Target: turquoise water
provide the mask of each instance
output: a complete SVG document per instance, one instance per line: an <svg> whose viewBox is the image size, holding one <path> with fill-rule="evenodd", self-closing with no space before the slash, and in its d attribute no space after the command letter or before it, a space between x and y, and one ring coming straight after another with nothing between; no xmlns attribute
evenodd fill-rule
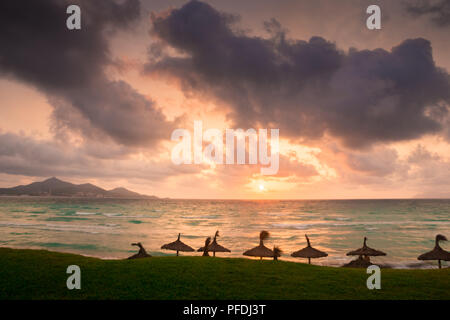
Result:
<svg viewBox="0 0 450 320"><path fill-rule="evenodd" d="M259 231L268 230L272 235L266 243L267 247L278 246L285 252L281 259L295 261L304 261L289 257L291 252L305 247L305 232L309 235L313 246L328 253L329 257L313 261L317 264L337 266L351 260L344 253L362 246L362 237L367 236L369 246L387 252L387 257L373 258L374 262L386 263L398 267L433 267L436 263L423 263L417 260L418 255L433 248L435 235L440 233L450 238L450 200L356 200L302 201L154 200L68 199L22 197L10 198L2 197L0 201L0 246L16 248L33 248L75 253L105 258L124 259L136 251L129 244L139 240L152 255L168 255L174 252L160 250L161 245L175 240L178 232L182 232L182 241L196 249L202 246L205 238L213 235L216 230L220 230L219 242L233 252L221 256L242 257L242 252L257 245ZM442 243L443 248L450 251L450 244ZM199 253L182 253L188 255L194 255Z"/></svg>

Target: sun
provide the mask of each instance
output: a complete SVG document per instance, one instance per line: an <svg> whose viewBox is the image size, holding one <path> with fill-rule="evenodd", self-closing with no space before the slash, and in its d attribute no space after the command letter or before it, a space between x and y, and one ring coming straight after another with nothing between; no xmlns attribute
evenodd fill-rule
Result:
<svg viewBox="0 0 450 320"><path fill-rule="evenodd" d="M262 191L266 190L265 189L264 185L260 184L259 186L259 190Z"/></svg>

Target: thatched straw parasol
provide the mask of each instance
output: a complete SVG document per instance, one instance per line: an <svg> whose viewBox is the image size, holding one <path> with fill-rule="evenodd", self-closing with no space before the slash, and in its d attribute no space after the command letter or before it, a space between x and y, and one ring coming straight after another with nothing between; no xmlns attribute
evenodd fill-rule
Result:
<svg viewBox="0 0 450 320"><path fill-rule="evenodd" d="M187 245L180 241L180 238L181 234L179 233L177 240L171 243L163 245L161 248L161 249L172 250L177 252L177 256L179 255L179 251L190 252L196 251L193 248Z"/></svg>
<svg viewBox="0 0 450 320"><path fill-rule="evenodd" d="M367 239L368 238L364 237L363 247L360 248L356 250L348 252L347 255L348 256L356 255L360 257L359 258L343 266L346 267L367 267L371 265L370 258L370 256L384 256L387 254L383 252L372 248L371 248L366 245Z"/></svg>
<svg viewBox="0 0 450 320"><path fill-rule="evenodd" d="M278 257L280 257L283 251L278 246L274 246L273 250L274 256L273 254L274 261L278 261Z"/></svg>
<svg viewBox="0 0 450 320"><path fill-rule="evenodd" d="M211 242L211 237L207 237L205 241L205 244L203 248L204 248L203 253L202 257L203 256L208 256L209 258L209 252L208 254L209 248L209 246Z"/></svg>
<svg viewBox="0 0 450 320"><path fill-rule="evenodd" d="M151 255L146 252L146 251L140 242L137 243L132 243L131 245L140 247L139 248L139 252L133 255L126 259L131 259L144 258L151 257Z"/></svg>
<svg viewBox="0 0 450 320"><path fill-rule="evenodd" d="M305 233L305 235L307 242L307 247L292 253L291 256L293 257L308 258L308 263L311 264L311 258L319 258L328 256L328 254L324 252L314 248L310 245L310 241L307 235Z"/></svg>
<svg viewBox="0 0 450 320"><path fill-rule="evenodd" d="M360 248L356 250L348 252L347 255L348 256L354 255L370 257L371 256L384 256L387 254L383 252L369 247L366 245L367 239L368 238L364 237L363 247Z"/></svg>
<svg viewBox="0 0 450 320"><path fill-rule="evenodd" d="M447 251L441 248L439 244L439 241L448 241L446 237L440 234L438 234L435 239L435 245L434 249L428 252L423 254L418 257L418 260L438 260L438 265L440 270L441 268L441 260L448 261L450 261L450 252Z"/></svg>
<svg viewBox="0 0 450 320"><path fill-rule="evenodd" d="M208 250L209 252L213 252L213 256L215 257L216 252L231 252L230 250L224 247L217 243L217 237L219 237L219 231L216 231L215 235L212 242L209 245ZM204 247L202 247L197 250L198 252L202 252L204 251Z"/></svg>
<svg viewBox="0 0 450 320"><path fill-rule="evenodd" d="M260 257L261 260L264 257L274 257L274 252L265 246L264 247L263 241L267 239L270 235L269 232L265 231L261 231L260 234L260 244L256 247L247 251L246 251L242 254L246 256L251 256Z"/></svg>

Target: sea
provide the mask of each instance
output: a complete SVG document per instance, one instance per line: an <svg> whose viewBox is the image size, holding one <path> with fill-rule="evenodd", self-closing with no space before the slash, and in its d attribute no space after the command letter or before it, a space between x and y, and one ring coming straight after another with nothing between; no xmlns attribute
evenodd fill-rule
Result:
<svg viewBox="0 0 450 320"><path fill-rule="evenodd" d="M203 245L206 237L211 236L218 230L219 234L218 242L229 249L231 253L217 253L218 257L243 257L243 252L259 244L259 234L261 230L270 231L270 238L264 242L268 248L280 247L283 253L280 259L306 263L305 259L293 258L289 254L306 246L305 233L309 236L312 246L328 253L328 258L312 259L315 265L340 266L354 258L346 255L349 251L362 247L364 237L368 237L367 246L386 252L386 256L372 258L372 262L388 265L394 268L436 268L437 262L420 262L417 257L433 248L436 234L442 234L450 238L450 200L423 200L419 199L397 200L183 200L162 199L148 200L62 198L32 197L0 197L0 247L40 249L78 254L106 259L124 259L136 252L136 248L130 245L134 242L140 242L152 256L174 255L176 252L161 250L162 245L176 240L179 232L182 241L196 250ZM183 252L179 255L202 255L198 252ZM443 242L440 246L450 251L450 244ZM443 266L449 266L450 262L443 262Z"/></svg>

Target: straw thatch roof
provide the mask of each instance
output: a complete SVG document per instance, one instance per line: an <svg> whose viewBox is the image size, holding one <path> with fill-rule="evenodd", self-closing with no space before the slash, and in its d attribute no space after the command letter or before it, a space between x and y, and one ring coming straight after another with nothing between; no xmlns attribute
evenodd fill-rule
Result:
<svg viewBox="0 0 450 320"><path fill-rule="evenodd" d="M439 268L440 266L440 260L449 261L450 261L450 252L447 251L441 248L439 244L439 241L447 241L447 239L445 236L438 234L435 239L435 247L430 251L419 256L417 260L438 260L439 262Z"/></svg>
<svg viewBox="0 0 450 320"><path fill-rule="evenodd" d="M208 247L208 251L213 252L231 252L230 250L222 246L213 240L209 245ZM203 252L204 250L204 245L197 250L199 252Z"/></svg>
<svg viewBox="0 0 450 320"><path fill-rule="evenodd" d="M308 237L305 233L305 235L307 242L307 247L304 248L300 250L296 251L291 254L292 257L309 258L319 258L328 256L328 254L324 252L314 248L311 245Z"/></svg>
<svg viewBox="0 0 450 320"><path fill-rule="evenodd" d="M181 234L179 234L177 240L173 242L164 245L160 248L163 249L177 251L177 254L179 251L190 252L195 251L193 248L183 243L180 239Z"/></svg>
<svg viewBox="0 0 450 320"><path fill-rule="evenodd" d="M217 240L213 240L211 244L209 246L209 251L216 252L231 252L230 250L222 246L215 241Z"/></svg>
<svg viewBox="0 0 450 320"><path fill-rule="evenodd" d="M439 260L450 261L450 252L446 251L443 249L439 247L440 248L435 248L431 251L423 254L418 257L418 260Z"/></svg>
<svg viewBox="0 0 450 320"><path fill-rule="evenodd" d="M274 255L273 251L265 246L260 244L260 245L252 249L248 250L243 253L243 255L247 256L262 257L273 257Z"/></svg>
<svg viewBox="0 0 450 320"><path fill-rule="evenodd" d="M219 235L219 231L216 231L213 241L209 244L208 249L209 252L213 252L215 255L215 252L231 252L230 250L224 247L217 243L217 238ZM204 250L204 246L196 250L199 252L203 252Z"/></svg>
<svg viewBox="0 0 450 320"><path fill-rule="evenodd" d="M383 252L369 247L366 244L367 239L365 236L364 239L363 247L360 248L356 250L348 252L347 255L348 256L354 255L363 256L384 256L387 254Z"/></svg>
<svg viewBox="0 0 450 320"><path fill-rule="evenodd" d="M270 234L266 231L261 231L260 236L260 244L256 247L251 249L244 252L243 255L247 256L264 257L274 257L274 252L270 249L265 246L264 247L263 241L267 239L268 238Z"/></svg>
<svg viewBox="0 0 450 320"><path fill-rule="evenodd" d="M147 253L143 246L140 242L136 243L133 243L130 245L137 246L140 248L138 253L137 253L133 255L126 259L129 259L146 258L151 257L151 255Z"/></svg>

